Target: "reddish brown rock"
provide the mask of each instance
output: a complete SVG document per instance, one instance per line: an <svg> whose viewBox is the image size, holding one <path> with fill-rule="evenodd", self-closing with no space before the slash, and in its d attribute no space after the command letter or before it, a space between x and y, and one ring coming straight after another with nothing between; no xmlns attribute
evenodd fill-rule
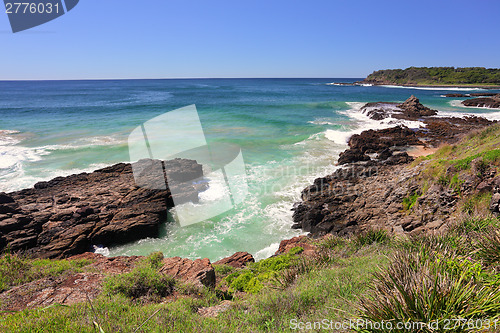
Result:
<svg viewBox="0 0 500 333"><path fill-rule="evenodd" d="M215 262L212 264L219 265L228 265L236 268L240 268L245 267L247 263L251 263L255 261L253 257L250 253L246 252L237 252L232 255Z"/></svg>
<svg viewBox="0 0 500 333"><path fill-rule="evenodd" d="M28 283L11 289L1 294L0 299L3 310L14 311L22 310L26 308L43 307L58 303L58 304L69 305L77 303L86 302L90 299L94 299L102 291L102 284L103 274L90 272L78 273L56 279L50 278L46 278Z"/></svg>
<svg viewBox="0 0 500 333"><path fill-rule="evenodd" d="M300 236L294 237L290 239L281 241L281 242L278 249L275 254L275 255L284 254L291 250L293 248L297 247L301 247L305 250L301 253L307 256L312 255L314 254L316 250L316 246L313 245L308 242L309 238L308 237L303 235L304 236Z"/></svg>
<svg viewBox="0 0 500 333"><path fill-rule="evenodd" d="M145 258L144 256L126 256L106 257L100 254L89 252L87 252L82 254L70 257L68 260L72 260L87 259L93 262L86 267L99 272L109 274L118 274L130 272L137 264L137 263Z"/></svg>
<svg viewBox="0 0 500 333"><path fill-rule="evenodd" d="M167 258L163 259L163 265L160 269L161 274L162 273L189 283L199 286L215 287L215 272L208 258L192 260L178 257L171 258Z"/></svg>

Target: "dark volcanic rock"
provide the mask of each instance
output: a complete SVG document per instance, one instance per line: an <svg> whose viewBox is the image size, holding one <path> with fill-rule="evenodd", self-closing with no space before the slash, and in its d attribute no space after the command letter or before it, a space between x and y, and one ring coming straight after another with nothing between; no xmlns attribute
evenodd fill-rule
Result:
<svg viewBox="0 0 500 333"><path fill-rule="evenodd" d="M370 130L351 136L348 143L350 148L354 150L358 150L364 153L368 151L381 152L386 149L392 147L400 147L414 145L421 145L423 144L418 138L415 132L408 128L403 126L394 127L380 130Z"/></svg>
<svg viewBox="0 0 500 333"><path fill-rule="evenodd" d="M363 153L361 150L357 149L349 149L339 154L338 164L342 165L343 164L351 163L361 161L366 161L370 160L370 157Z"/></svg>
<svg viewBox="0 0 500 333"><path fill-rule="evenodd" d="M424 106L420 103L418 98L413 95L411 95L406 101L398 106L399 108L403 109L406 116L410 118L419 118L425 116L432 116L437 114L437 111Z"/></svg>
<svg viewBox="0 0 500 333"><path fill-rule="evenodd" d="M136 185L130 164L121 163L90 173L83 173L66 177L58 177L47 182L39 182L33 188L0 195L0 247L8 247L13 251L25 250L38 257L65 257L91 250L92 245L101 244L105 246L132 241L147 237L157 237L160 224L166 220L167 208L174 206L169 189L155 190L140 187ZM202 176L201 165L192 160L175 160L166 162L170 164L170 173L178 179L189 179ZM185 201L197 201L200 189L188 184L182 187ZM165 180L161 179L165 188Z"/></svg>
<svg viewBox="0 0 500 333"><path fill-rule="evenodd" d="M418 120L426 126L410 129L404 126L400 126L379 130L367 130L350 138L348 144L350 148L341 154L338 162L343 165L350 164L325 177L317 179L302 191L302 201L295 204L293 210L294 229L301 229L310 233L315 237L330 233L344 235L358 232L371 228L378 229L382 228L395 233L417 233L445 229L450 217L450 212L455 209L459 198L455 192L448 187L432 186L425 194L415 193L418 189L413 181L419 174L419 168L409 168L405 165L414 160L406 151L410 146L436 147L444 143L454 143L471 131L481 129L497 122L478 117L453 118L449 117L433 117L437 112L422 105L413 95L405 103L399 104L384 102L368 103L360 111L373 119L385 119L386 123L393 120ZM495 189L500 193L500 180L485 179L475 176L464 180L459 191L463 194L488 191ZM414 194L420 195L410 215L403 207L403 200ZM494 195L490 204L491 211L499 215L500 196ZM377 153L377 160L368 160L368 154ZM361 164L352 162L367 161ZM422 162L419 167L426 163Z"/></svg>
<svg viewBox="0 0 500 333"><path fill-rule="evenodd" d="M449 93L451 94L446 94L443 96L448 97L455 97L455 98L470 97L471 95L472 94L467 94L453 93Z"/></svg>
<svg viewBox="0 0 500 333"><path fill-rule="evenodd" d="M489 97L475 98L462 101L463 106L476 107L499 108L500 108L500 94L496 94L495 96Z"/></svg>

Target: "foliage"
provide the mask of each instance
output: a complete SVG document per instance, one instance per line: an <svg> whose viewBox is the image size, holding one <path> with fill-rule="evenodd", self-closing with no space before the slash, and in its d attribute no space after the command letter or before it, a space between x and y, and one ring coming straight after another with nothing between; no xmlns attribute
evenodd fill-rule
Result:
<svg viewBox="0 0 500 333"><path fill-rule="evenodd" d="M430 85L434 84L443 85L467 84L496 85L500 85L500 69L479 67L453 68L455 67L411 67L404 69L391 69L375 71L367 77L366 81L385 84L391 83L394 84L421 84Z"/></svg>
<svg viewBox="0 0 500 333"><path fill-rule="evenodd" d="M149 300L155 300L170 295L173 290L175 282L173 278L163 274L158 271L158 260L160 256L158 253L153 253L130 272L110 276L106 277L103 286L104 293L109 295L120 294L133 299L144 297Z"/></svg>
<svg viewBox="0 0 500 333"><path fill-rule="evenodd" d="M0 291L8 290L12 287L47 277L55 278L56 277L71 273L81 272L83 267L89 264L91 262L85 259L73 260L30 259L21 257L21 256L9 254L0 255Z"/></svg>

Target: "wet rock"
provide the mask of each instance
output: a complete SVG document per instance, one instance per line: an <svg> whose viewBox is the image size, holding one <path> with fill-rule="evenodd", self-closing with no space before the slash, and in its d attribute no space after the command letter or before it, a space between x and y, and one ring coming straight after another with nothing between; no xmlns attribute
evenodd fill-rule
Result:
<svg viewBox="0 0 500 333"><path fill-rule="evenodd" d="M363 153L361 150L357 149L349 149L345 151L341 153L340 153L339 157L338 162L339 165L361 161L369 161L370 157Z"/></svg>
<svg viewBox="0 0 500 333"><path fill-rule="evenodd" d="M461 102L464 106L475 107L497 108L500 108L500 94L497 94L491 97L484 97L469 99L465 100Z"/></svg>
<svg viewBox="0 0 500 333"><path fill-rule="evenodd" d="M173 205L170 189L166 187L163 172L159 181L163 182L163 189L153 189L137 187L131 164L120 163L115 165L89 173L84 173L63 177L58 177L47 182L39 182L32 188L6 194L0 192L0 216L9 216L0 220L0 249L9 246L12 252L23 251L36 257L53 258L66 257L91 250L96 243L105 246L124 243L148 237L157 237L160 224L166 221L167 209ZM180 200L198 202L198 192L204 189L180 182L203 176L202 167L195 160L175 160L164 162L172 178L177 180L173 186L184 186L180 188L175 188L176 192L185 194Z"/></svg>

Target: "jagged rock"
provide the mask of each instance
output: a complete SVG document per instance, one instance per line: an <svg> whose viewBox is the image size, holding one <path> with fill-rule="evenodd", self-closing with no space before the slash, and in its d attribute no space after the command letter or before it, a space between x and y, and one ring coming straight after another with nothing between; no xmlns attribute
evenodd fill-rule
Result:
<svg viewBox="0 0 500 333"><path fill-rule="evenodd" d="M475 107L499 108L500 108L500 94L497 94L490 97L485 97L469 99L465 100L461 102L464 106Z"/></svg>
<svg viewBox="0 0 500 333"><path fill-rule="evenodd" d="M205 317L209 317L213 318L218 316L219 313L224 312L230 309L233 303L234 302L227 300L223 300L220 304L213 306L209 307L205 307L199 308L197 312L200 316Z"/></svg>
<svg viewBox="0 0 500 333"><path fill-rule="evenodd" d="M383 150L378 154L378 159L381 160L386 160L393 155L392 151L388 148L387 148Z"/></svg>
<svg viewBox="0 0 500 333"><path fill-rule="evenodd" d="M500 212L500 193L494 193L490 202L489 209L494 213L498 215Z"/></svg>
<svg viewBox="0 0 500 333"><path fill-rule="evenodd" d="M391 147L401 147L413 145L424 145L418 138L415 132L404 126L397 126L395 127L379 130L369 130L365 131L360 134L355 134L350 138L348 143L350 148L357 151L365 152L370 150L377 152L381 152Z"/></svg>
<svg viewBox="0 0 500 333"><path fill-rule="evenodd" d="M163 265L160 269L161 274L162 273L189 283L199 286L215 287L215 272L208 258L192 260L178 257L174 257L172 258L167 258L163 259Z"/></svg>
<svg viewBox="0 0 500 333"><path fill-rule="evenodd" d="M443 96L448 97L455 97L455 98L470 97L471 95L472 94L467 94L453 93L449 93L451 94L446 94Z"/></svg>
<svg viewBox="0 0 500 333"><path fill-rule="evenodd" d="M303 235L301 236L294 237L290 239L281 241L278 249L275 253L275 255L285 254L293 248L297 247L301 247L305 250L301 253L307 256L312 255L316 252L317 248L316 246L311 244L308 241L308 237Z"/></svg>
<svg viewBox="0 0 500 333"><path fill-rule="evenodd" d="M10 193L0 193L0 216L7 216L0 221L0 250L8 245L13 252L22 250L37 257L54 258L66 257L92 250L92 245L99 244L106 246L128 242L148 237L157 237L160 224L166 221L167 208L174 205L169 189L165 187L165 179L161 177L165 189L159 190L138 187L135 182L131 164L120 163L91 173L84 173L63 177L58 177L47 182L39 182L33 188ZM201 165L192 160L176 160L164 162L172 178L179 180L191 179L203 176ZM198 185L182 184L177 181L176 193L185 193L180 200L197 202L199 192L204 189Z"/></svg>
<svg viewBox="0 0 500 333"><path fill-rule="evenodd" d="M437 114L437 111L424 106L420 103L418 98L412 95L403 103L398 105L399 108L403 109L406 116L410 118L418 118L426 116L432 116Z"/></svg>
<svg viewBox="0 0 500 333"><path fill-rule="evenodd" d="M415 159L407 154L409 153L403 152L394 155L388 158L385 162L386 165L391 165L406 164L411 162Z"/></svg>
<svg viewBox="0 0 500 333"><path fill-rule="evenodd" d="M55 304L69 305L77 303L87 302L90 299L95 299L102 289L102 280L105 276L101 273L89 272L77 273L68 276L57 278L45 278L15 287L1 294L0 299L2 303L2 309L10 311L19 311L27 308L42 307L46 307Z"/></svg>
<svg viewBox="0 0 500 333"><path fill-rule="evenodd" d="M363 153L361 150L357 149L349 149L345 151L341 153L340 153L339 157L338 162L339 165L356 162L361 161L369 161L370 157Z"/></svg>
<svg viewBox="0 0 500 333"><path fill-rule="evenodd" d="M254 258L253 257L250 253L246 252L237 252L232 255L228 257L224 258L213 263L213 264L218 265L228 265L236 268L240 268L245 267L247 263L255 262Z"/></svg>

